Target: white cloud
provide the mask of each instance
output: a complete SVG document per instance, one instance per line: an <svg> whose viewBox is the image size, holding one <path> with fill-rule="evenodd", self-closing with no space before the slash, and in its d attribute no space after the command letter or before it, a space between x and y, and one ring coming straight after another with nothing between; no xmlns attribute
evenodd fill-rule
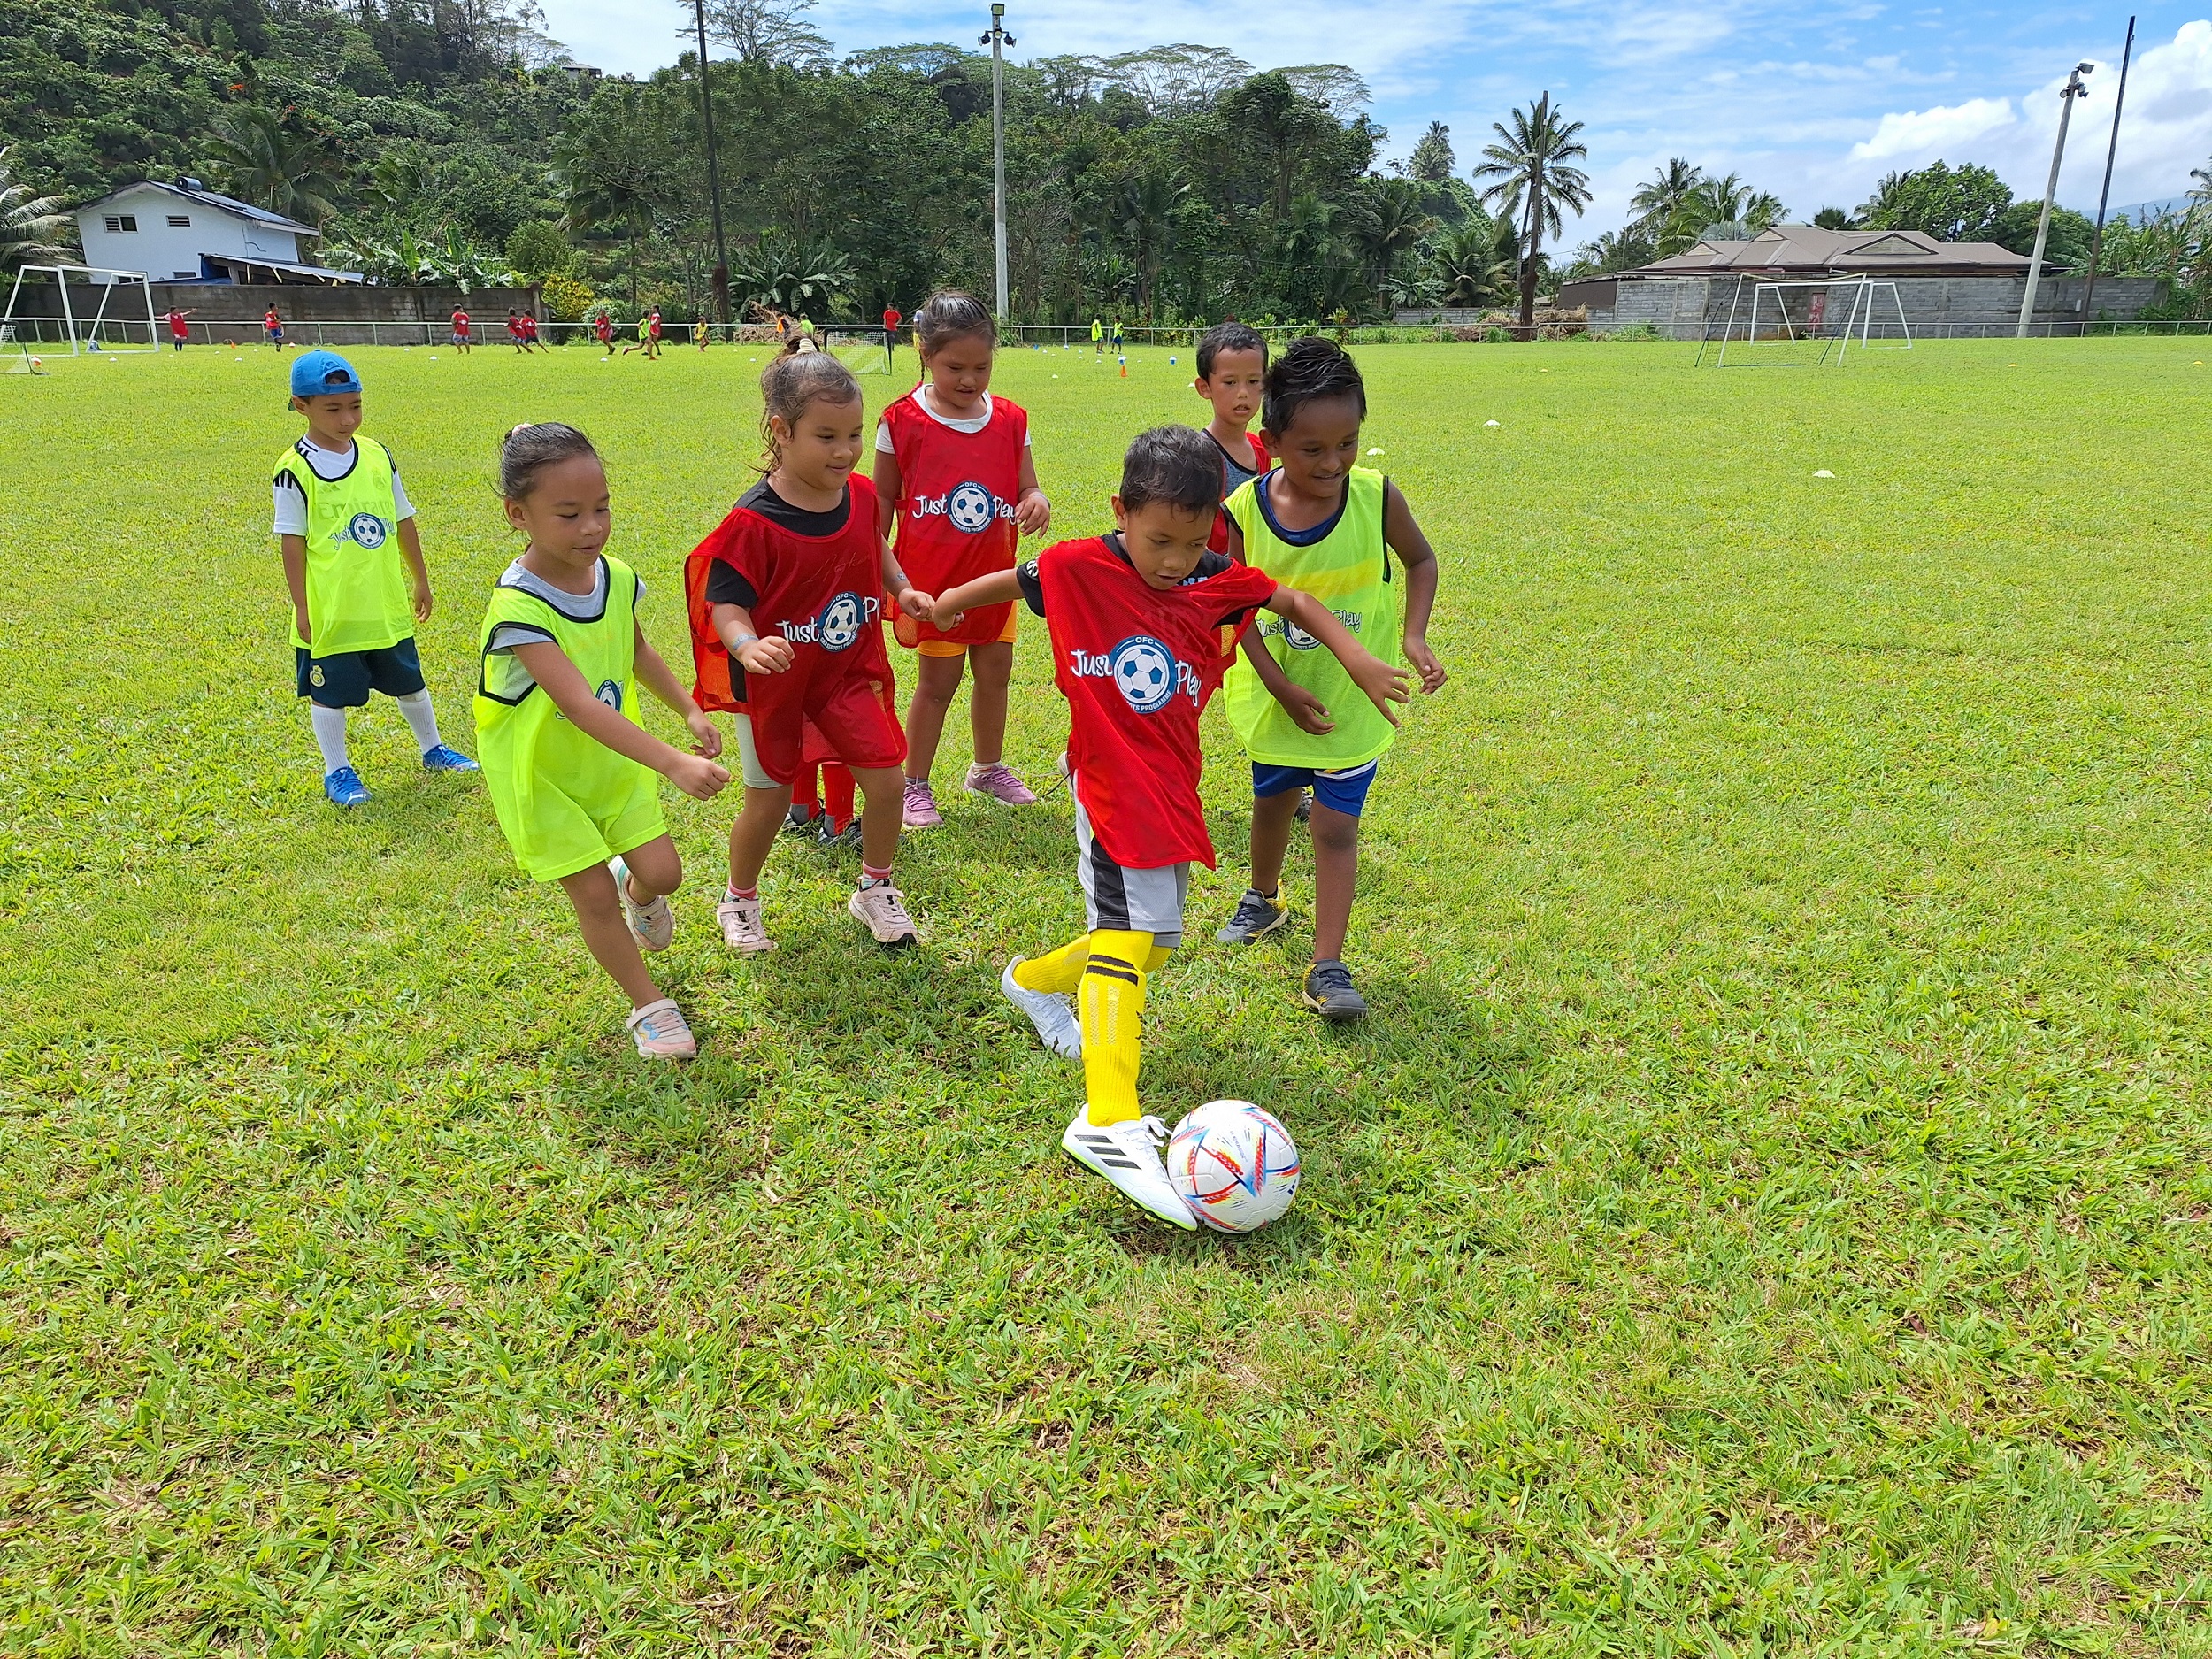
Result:
<svg viewBox="0 0 2212 1659"><path fill-rule="evenodd" d="M1853 160L1876 160L1932 153L1963 142L2016 120L2010 98L1976 97L1956 105L1934 107L1924 111L1884 113L1871 137L1855 145L1849 153Z"/></svg>

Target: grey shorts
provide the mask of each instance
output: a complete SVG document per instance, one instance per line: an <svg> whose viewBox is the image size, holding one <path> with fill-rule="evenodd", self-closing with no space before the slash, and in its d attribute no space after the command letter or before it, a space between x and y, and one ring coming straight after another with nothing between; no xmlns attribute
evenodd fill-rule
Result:
<svg viewBox="0 0 2212 1659"><path fill-rule="evenodd" d="M1078 850L1078 875L1086 900L1089 929L1150 933L1159 947L1173 949L1181 944L1189 877L1188 862L1153 868L1126 868L1114 862L1096 839L1079 793L1076 797L1075 830Z"/></svg>
<svg viewBox="0 0 2212 1659"><path fill-rule="evenodd" d="M787 787L766 773L758 757L749 713L738 711L733 715L736 738L741 763L741 780L749 788L769 788Z"/></svg>

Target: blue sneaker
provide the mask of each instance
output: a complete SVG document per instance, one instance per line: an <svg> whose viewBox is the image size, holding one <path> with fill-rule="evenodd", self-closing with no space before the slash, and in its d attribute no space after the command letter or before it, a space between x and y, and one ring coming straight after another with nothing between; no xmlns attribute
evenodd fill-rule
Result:
<svg viewBox="0 0 2212 1659"><path fill-rule="evenodd" d="M372 796L356 770L349 764L334 770L326 775L323 781L325 794L332 803L342 808L350 809L366 804Z"/></svg>
<svg viewBox="0 0 2212 1659"><path fill-rule="evenodd" d="M442 742L423 753L422 763L426 769L434 772L474 772L481 769L477 762Z"/></svg>

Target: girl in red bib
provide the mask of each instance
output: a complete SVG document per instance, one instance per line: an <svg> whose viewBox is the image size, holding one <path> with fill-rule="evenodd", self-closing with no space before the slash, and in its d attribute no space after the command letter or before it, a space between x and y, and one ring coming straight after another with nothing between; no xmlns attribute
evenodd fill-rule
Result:
<svg viewBox="0 0 2212 1659"><path fill-rule="evenodd" d="M863 795L861 884L847 908L886 947L910 946L918 936L891 874L901 826L905 741L897 721L880 615L887 590L907 617L927 615L933 598L915 589L883 541L872 485L853 472L865 443L862 391L848 368L830 354L810 353L772 360L762 377L768 465L761 480L687 558L686 586L701 708L734 711L746 792L744 810L730 833L730 885L717 912L728 947L750 955L773 948L762 919L757 879L790 804L794 784L827 753L850 768Z"/></svg>
<svg viewBox="0 0 2212 1659"><path fill-rule="evenodd" d="M1025 411L987 391L998 328L989 311L968 293L944 289L925 301L914 321L925 374L921 385L885 410L876 435L874 476L881 526L887 535L895 519L898 557L920 588L931 593L1014 567L1018 534L1042 535L1050 525L1050 506L1037 483ZM919 654L918 684L908 714L903 822L907 828L933 828L942 822L929 779L946 715L969 662L975 672L970 710L975 756L964 780L965 789L1011 805L1033 804L1036 797L1004 762L1002 754L1015 626L1012 604L979 606L949 628L903 615L894 619L899 641Z"/></svg>

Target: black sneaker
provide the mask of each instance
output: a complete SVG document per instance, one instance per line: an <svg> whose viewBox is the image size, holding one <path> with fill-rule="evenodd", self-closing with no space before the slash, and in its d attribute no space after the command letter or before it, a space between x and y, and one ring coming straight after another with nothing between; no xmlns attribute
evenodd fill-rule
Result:
<svg viewBox="0 0 2212 1659"><path fill-rule="evenodd" d="M803 835L815 833L818 822L826 825L826 812L818 806L810 809L800 804L795 803L787 807L783 833Z"/></svg>
<svg viewBox="0 0 2212 1659"><path fill-rule="evenodd" d="M1249 945L1287 921L1288 907L1252 889L1247 888L1228 924L1217 933L1218 943Z"/></svg>
<svg viewBox="0 0 2212 1659"><path fill-rule="evenodd" d="M863 841L860 818L856 815L842 831L833 831L831 821L825 813L816 833L818 844L825 849L857 849Z"/></svg>
<svg viewBox="0 0 2212 1659"><path fill-rule="evenodd" d="M1297 822L1305 823L1310 821L1314 803L1314 797L1310 789L1302 789L1298 804L1294 810L1294 818Z"/></svg>
<svg viewBox="0 0 2212 1659"><path fill-rule="evenodd" d="M1349 971L1341 961L1333 959L1315 964L1305 979L1301 999L1303 1004L1331 1023L1344 1023L1364 1018L1368 1011L1368 1004L1354 987Z"/></svg>

